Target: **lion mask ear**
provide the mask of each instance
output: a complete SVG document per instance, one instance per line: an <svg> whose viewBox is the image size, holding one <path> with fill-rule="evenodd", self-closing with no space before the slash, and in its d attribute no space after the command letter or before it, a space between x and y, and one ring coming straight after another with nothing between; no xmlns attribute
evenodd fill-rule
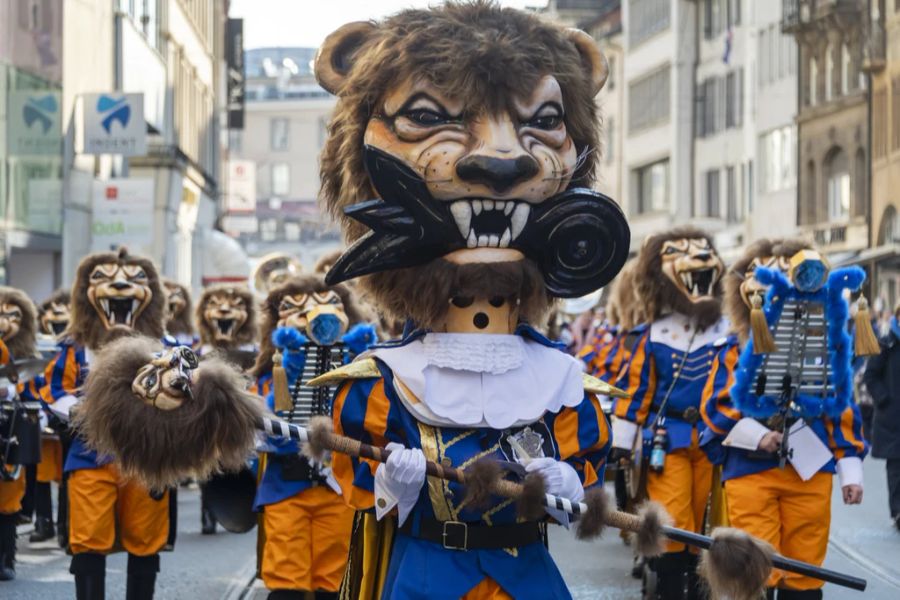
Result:
<svg viewBox="0 0 900 600"><path fill-rule="evenodd" d="M343 25L328 36L318 51L315 61L315 75L320 85L331 93L337 95L342 87L351 68L353 55L366 39L376 28L374 23L366 21L358 21Z"/></svg>
<svg viewBox="0 0 900 600"><path fill-rule="evenodd" d="M572 28L567 30L568 39L574 44L581 56L582 61L590 74L593 95L595 95L602 89L608 78L609 69L607 60L593 38L582 30Z"/></svg>

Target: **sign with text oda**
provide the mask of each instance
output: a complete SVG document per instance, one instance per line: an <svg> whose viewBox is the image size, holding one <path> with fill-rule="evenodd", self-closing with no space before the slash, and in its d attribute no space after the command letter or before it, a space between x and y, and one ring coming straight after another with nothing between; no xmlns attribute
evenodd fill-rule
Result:
<svg viewBox="0 0 900 600"><path fill-rule="evenodd" d="M145 122L142 93L133 93L111 92L113 93L83 94L80 108L81 122L81 130L77 140L76 151L85 154L113 154L125 156L142 156L146 154L147 127Z"/></svg>
<svg viewBox="0 0 900 600"><path fill-rule="evenodd" d="M93 186L92 219L92 251L111 251L123 245L127 246L132 254L152 255L154 212L154 181L150 179L115 179L107 181L95 181Z"/></svg>

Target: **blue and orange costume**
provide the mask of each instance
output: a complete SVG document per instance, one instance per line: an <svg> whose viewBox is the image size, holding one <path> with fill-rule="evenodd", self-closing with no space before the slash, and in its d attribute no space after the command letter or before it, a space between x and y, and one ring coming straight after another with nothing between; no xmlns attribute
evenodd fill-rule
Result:
<svg viewBox="0 0 900 600"><path fill-rule="evenodd" d="M329 474L327 464L319 465L300 455L301 449L295 441L269 437L266 443L266 461L253 509L261 513L262 550L260 575L273 597L292 597L304 591L314 592L318 596L327 597L336 593L341 584L347 561L354 511L342 501L337 483ZM274 347L280 352L288 386L292 389L299 389L298 383L303 377L310 340L293 327L280 327L271 334ZM341 337L341 352L346 359L365 350L376 338L374 327L367 324L358 324ZM276 404L272 382L272 372L257 376L257 390L265 397L269 410L276 411ZM330 398L326 405L312 407L315 414L331 416L330 397L326 390L319 390L321 396Z"/></svg>
<svg viewBox="0 0 900 600"><path fill-rule="evenodd" d="M367 533L377 529L380 540L367 544L364 553L380 556L380 561L365 557L361 568L371 570L363 589L350 592L385 598L571 598L570 594L542 539L542 523L518 521L513 501L495 496L488 507L475 509L464 504L465 490L458 484L428 477L404 523L396 530L383 522L375 524L371 514L364 515L358 527ZM516 458L507 441L508 436L527 430L539 433L544 456L569 463L586 489L602 483L611 437L608 422L595 395L585 392L575 405L544 412L536 421L501 429L426 423L421 402L409 397L408 389L378 353L396 351L428 336L420 330L395 343L374 350L370 373L344 382L334 400L334 424L336 432L380 447L392 442L421 450L428 460L462 469L485 457L512 462ZM375 474L379 463L337 454L333 458L333 472L342 489L345 500L358 510L370 513L376 507ZM510 543L508 547L478 547L470 543L475 537L501 539L515 529L525 533L521 543ZM520 326L516 333L528 342L550 348L554 345L530 327Z"/></svg>
<svg viewBox="0 0 900 600"><path fill-rule="evenodd" d="M752 337L745 345L734 334L718 349L703 392L701 414L707 429L701 443L713 460L723 465L722 475L730 524L768 542L781 554L817 565L824 563L829 535L833 474L838 473L842 486L862 484L862 460L868 452L868 444L862 436L861 416L849 384L849 350L851 341L845 330L847 319L846 301L840 295L838 280L849 274L860 284L864 275L854 268L852 273L844 269L833 272L831 283L837 294L822 294L830 333L831 358L841 355L847 364L832 371L828 382L834 389L823 402L799 397L786 415L771 397L757 394L751 380L762 359L762 355L754 354ZM831 454L816 471L804 477L788 462L781 469L778 454L757 450L758 443L769 431L781 428L786 417L790 426L801 420ZM798 574L773 570L767 586L779 589L779 598L821 598L822 581ZM767 295L767 316L771 327L780 312L772 298L789 299L791 285L781 271L759 267L754 275L765 285L773 284Z"/></svg>

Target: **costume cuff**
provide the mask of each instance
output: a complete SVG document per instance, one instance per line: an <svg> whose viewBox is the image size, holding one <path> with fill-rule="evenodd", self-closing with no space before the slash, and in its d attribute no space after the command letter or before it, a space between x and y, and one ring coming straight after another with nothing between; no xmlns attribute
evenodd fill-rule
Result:
<svg viewBox="0 0 900 600"><path fill-rule="evenodd" d="M754 419L746 417L739 420L731 430L723 442L724 446L752 451L757 450L762 439L771 430Z"/></svg>
<svg viewBox="0 0 900 600"><path fill-rule="evenodd" d="M836 468L840 483L842 488L849 485L854 485L863 486L863 477L862 460L858 457L845 457L838 460Z"/></svg>
<svg viewBox="0 0 900 600"><path fill-rule="evenodd" d="M561 491L560 495L570 500L574 503L581 502L585 494L583 484L576 470L567 462L561 461L559 462L562 478Z"/></svg>
<svg viewBox="0 0 900 600"><path fill-rule="evenodd" d="M60 419L67 422L69 421L69 414L72 407L79 403L79 400L75 395L68 394L59 398L48 406L49 410Z"/></svg>
<svg viewBox="0 0 900 600"><path fill-rule="evenodd" d="M612 447L621 449L632 450L634 446L635 435L637 434L638 428L636 423L620 418L614 418L612 421L612 432L613 438Z"/></svg>
<svg viewBox="0 0 900 600"><path fill-rule="evenodd" d="M387 514L396 507L398 511L398 526L403 524L417 501L421 484L418 486L401 484L388 478L385 473L385 465L381 464L377 467L374 479L374 488L376 519L380 520Z"/></svg>

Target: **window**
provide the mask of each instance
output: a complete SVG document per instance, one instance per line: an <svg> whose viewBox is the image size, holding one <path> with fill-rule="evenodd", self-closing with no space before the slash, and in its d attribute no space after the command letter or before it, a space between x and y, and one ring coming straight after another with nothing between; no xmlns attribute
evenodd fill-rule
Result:
<svg viewBox="0 0 900 600"><path fill-rule="evenodd" d="M897 126L896 117L889 120L887 105L887 88L882 88L873 95L872 105L873 119L876 122L886 123L891 122L891 137L892 143L895 143L897 134ZM872 149L873 155L876 159L884 157L887 153L888 133L884 127L872 127ZM891 98L893 102L897 102L897 81L892 82L893 92ZM894 112L896 115L896 104Z"/></svg>
<svg viewBox="0 0 900 600"><path fill-rule="evenodd" d="M614 160L615 146L615 120L610 116L605 123L606 140L604 149L605 153L605 159L607 164L611 164Z"/></svg>
<svg viewBox="0 0 900 600"><path fill-rule="evenodd" d="M842 44L841 49L841 93L845 95L852 89L851 66L851 59L849 50L846 44Z"/></svg>
<svg viewBox="0 0 900 600"><path fill-rule="evenodd" d="M697 105L696 132L697 137L705 137L713 135L718 132L721 128L719 121L719 105L720 101L719 86L720 80L714 77L710 77L703 81L698 87Z"/></svg>
<svg viewBox="0 0 900 600"><path fill-rule="evenodd" d="M635 132L648 127L668 122L670 106L670 66L666 66L631 83L629 87L629 132Z"/></svg>
<svg viewBox="0 0 900 600"><path fill-rule="evenodd" d="M705 181L704 190L704 208L705 216L712 217L720 217L720 175L718 169L714 169L705 172L704 177Z"/></svg>
<svg viewBox="0 0 900 600"><path fill-rule="evenodd" d="M271 172L272 176L272 194L278 196L287 196L290 192L290 169L288 163L277 163L272 166Z"/></svg>
<svg viewBox="0 0 900 600"><path fill-rule="evenodd" d="M760 189L764 194L792 188L795 184L796 174L796 138L793 126L785 126L762 135L759 140L760 184Z"/></svg>
<svg viewBox="0 0 900 600"><path fill-rule="evenodd" d="M754 210L754 171L753 169L754 165L751 159L747 164L746 177L742 177L746 184L746 201L748 214Z"/></svg>
<svg viewBox="0 0 900 600"><path fill-rule="evenodd" d="M638 169L634 171L635 176L637 193L637 212L641 214L669 210L669 161L666 159Z"/></svg>
<svg viewBox="0 0 900 600"><path fill-rule="evenodd" d="M232 129L228 129L228 147L230 152L239 155L242 153L243 149L242 141L243 142L242 130Z"/></svg>
<svg viewBox="0 0 900 600"><path fill-rule="evenodd" d="M301 233L301 228L299 222L285 222L284 227L284 235L285 241L294 242L300 241Z"/></svg>
<svg viewBox="0 0 900 600"><path fill-rule="evenodd" d="M817 103L818 97L818 66L815 57L810 57L809 62L809 81L807 95L807 104L814 107Z"/></svg>
<svg viewBox="0 0 900 600"><path fill-rule="evenodd" d="M670 0L632 0L629 4L629 21L627 30L630 31L629 42L631 46L635 46L657 33L669 27L670 15Z"/></svg>
<svg viewBox="0 0 900 600"><path fill-rule="evenodd" d="M759 83L762 85L769 83L770 71L768 63L769 59L770 47L769 38L770 38L768 29L762 29L758 39L759 73Z"/></svg>
<svg viewBox="0 0 900 600"><path fill-rule="evenodd" d="M729 223L735 223L739 222L741 217L738 199L738 192L736 176L736 171L734 166L730 166L726 168L726 192L727 212L726 216Z"/></svg>
<svg viewBox="0 0 900 600"><path fill-rule="evenodd" d="M824 75L825 89L824 99L826 103L833 98L834 84L833 73L834 75L834 51L832 45L828 44L825 53L825 71Z"/></svg>
<svg viewBox="0 0 900 600"><path fill-rule="evenodd" d="M271 150L276 151L284 151L289 149L289 121L285 118L274 118L270 120L270 142Z"/></svg>
<svg viewBox="0 0 900 600"><path fill-rule="evenodd" d="M743 107L743 69L739 69L730 73L726 77L726 81L725 88L726 92L725 101L725 128L737 127L742 125Z"/></svg>
<svg viewBox="0 0 900 600"><path fill-rule="evenodd" d="M729 27L739 26L741 23L741 0L726 0L727 4L727 23Z"/></svg>
<svg viewBox="0 0 900 600"><path fill-rule="evenodd" d="M834 221L846 220L850 213L850 177L848 160L846 154L839 148L835 148L829 154L825 162L826 186L826 196L828 215L829 220Z"/></svg>
<svg viewBox="0 0 900 600"><path fill-rule="evenodd" d="M854 164L854 198L851 206L852 216L856 217L861 216L865 216L867 185L869 177L869 171L866 164L864 149L860 148L856 152Z"/></svg>
<svg viewBox="0 0 900 600"><path fill-rule="evenodd" d="M274 218L269 218L267 219L263 219L259 221L259 233L262 241L275 241L278 229L278 221Z"/></svg>

